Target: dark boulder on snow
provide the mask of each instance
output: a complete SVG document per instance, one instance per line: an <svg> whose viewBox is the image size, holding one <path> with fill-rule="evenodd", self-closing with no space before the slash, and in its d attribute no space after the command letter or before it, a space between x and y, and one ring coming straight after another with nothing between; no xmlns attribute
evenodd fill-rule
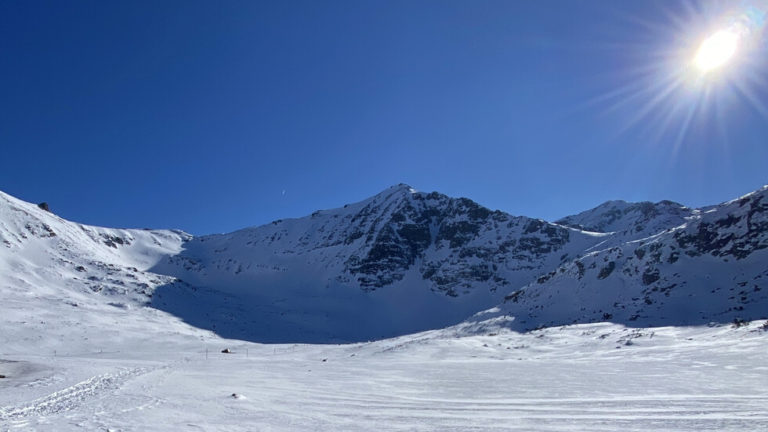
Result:
<svg viewBox="0 0 768 432"><path fill-rule="evenodd" d="M48 212L52 212L51 211L47 202L42 202L38 204L38 206L39 208Z"/></svg>

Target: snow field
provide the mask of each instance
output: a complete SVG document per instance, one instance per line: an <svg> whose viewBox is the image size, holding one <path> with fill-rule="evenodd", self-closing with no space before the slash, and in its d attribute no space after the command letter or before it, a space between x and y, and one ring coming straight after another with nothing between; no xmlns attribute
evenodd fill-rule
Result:
<svg viewBox="0 0 768 432"><path fill-rule="evenodd" d="M234 431L271 430L387 430L654 431L732 431L768 429L768 369L762 361L766 334L757 322L745 327L629 329L612 324L579 325L524 334L509 333L453 338L442 330L382 341L350 345L261 345L211 338L179 344L171 340L156 340L153 351L144 346L121 353L60 357L15 356L16 365L27 364L31 381L24 374L1 380L0 430L70 431L76 430L148 431L175 430ZM224 348L232 348L233 354L219 353Z"/></svg>

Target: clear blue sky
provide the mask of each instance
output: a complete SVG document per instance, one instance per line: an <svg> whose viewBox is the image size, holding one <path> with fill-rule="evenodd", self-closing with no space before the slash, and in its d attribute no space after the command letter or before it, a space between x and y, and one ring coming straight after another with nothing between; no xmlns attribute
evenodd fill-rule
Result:
<svg viewBox="0 0 768 432"><path fill-rule="evenodd" d="M69 219L102 226L180 228L196 234L223 232L358 201L400 181L422 190L469 197L491 208L550 220L594 206L608 199L651 200L672 199L695 207L730 199L768 183L768 69L764 44L743 55L709 85L707 100L690 110L705 91L685 84L665 93L664 81L707 31L715 29L738 2L600 1L427 1L66 1L0 0L0 189L27 201L48 201L56 213Z"/></svg>

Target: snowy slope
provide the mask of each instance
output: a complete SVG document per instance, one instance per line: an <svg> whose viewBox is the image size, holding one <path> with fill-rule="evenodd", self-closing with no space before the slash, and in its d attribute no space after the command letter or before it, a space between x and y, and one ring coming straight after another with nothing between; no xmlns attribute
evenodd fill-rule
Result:
<svg viewBox="0 0 768 432"><path fill-rule="evenodd" d="M193 285L218 291L251 306L225 315L214 301L204 313L213 318L208 326L223 335L261 341L357 341L389 337L453 324L474 313L498 303L510 290L523 285L602 240L602 235L589 233L525 217L514 217L499 211L491 211L467 199L454 199L438 193L423 193L401 184L361 202L336 209L316 212L306 218L283 220L229 234L198 237L184 244L184 250L159 264L153 271L177 277ZM155 304L160 308L195 320L201 312L189 306L178 307L187 294L178 290L161 290Z"/></svg>
<svg viewBox="0 0 768 432"><path fill-rule="evenodd" d="M594 208L581 213L560 219L556 223L587 231L607 233L614 232L645 234L654 234L670 227L674 227L685 223L686 219L693 215L694 211L680 204L670 201L629 203L621 200L615 200L606 202Z"/></svg>
<svg viewBox="0 0 768 432"><path fill-rule="evenodd" d="M437 194L418 194L400 187L347 207L226 235L194 238L181 232L105 229L69 222L29 204L0 193L0 376L0 431L145 431L190 430L223 431L405 430L636 431L767 430L768 373L763 360L768 322L730 323L733 319L765 318L768 188L710 209L692 210L681 225L613 246L617 233L591 233L526 218L517 218ZM418 323L438 326L437 315L491 302L498 295L507 301L455 326L373 342L339 345L266 345L221 338L221 334L291 337L323 341L412 328ZM572 325L520 332L531 328L575 321L615 321ZM493 276L470 270L480 262L487 262ZM335 311L339 305L359 308L360 321L349 310ZM336 314L361 331L345 331ZM380 329L365 319L366 313L382 321ZM427 316L422 323L399 310ZM410 234L426 226L431 236Z"/></svg>
<svg viewBox="0 0 768 432"><path fill-rule="evenodd" d="M179 284L174 278L146 271L164 257L178 253L189 235L179 231L157 230L128 230L93 227L67 221L49 212L0 192L0 296L2 303L0 318L5 349L32 345L37 349L62 349L72 342L72 335L85 340L109 335L117 342L125 336L138 337L181 329L192 335L200 332L188 326L172 327L178 319L149 307L155 287ZM133 328L142 329L136 332L125 331Z"/></svg>
<svg viewBox="0 0 768 432"><path fill-rule="evenodd" d="M56 308L44 308L49 320L61 320L61 305L126 317L142 327L147 320L179 320L226 337L263 342L345 342L378 339L448 326L503 302L500 312L485 314L481 318L515 317L515 328L528 329L541 326L610 320L629 325L675 325L765 317L765 262L764 189L732 202L697 211L670 202L633 204L612 202L555 224L487 209L467 199L416 191L406 185L397 185L361 202L223 235L195 237L179 231L106 229L77 224L2 193L0 197L0 292L6 298L5 317L19 324L51 322L30 317L24 306L31 297L48 299Z"/></svg>
<svg viewBox="0 0 768 432"><path fill-rule="evenodd" d="M158 230L130 230L93 227L67 221L34 205L19 200L0 192L0 284L11 290L32 290L38 295L43 288L54 287L51 294L64 296L102 292L132 301L145 302L153 287L170 280L145 272L165 257L178 253L183 242L192 237L180 231Z"/></svg>
<svg viewBox="0 0 768 432"><path fill-rule="evenodd" d="M585 322L610 321L632 326L693 325L699 324L748 321L768 317L768 186L735 200L702 210L694 210L683 225L653 236L593 252L563 265L540 277L537 281L509 294L500 307L478 314L469 321L473 326L500 325L520 330Z"/></svg>

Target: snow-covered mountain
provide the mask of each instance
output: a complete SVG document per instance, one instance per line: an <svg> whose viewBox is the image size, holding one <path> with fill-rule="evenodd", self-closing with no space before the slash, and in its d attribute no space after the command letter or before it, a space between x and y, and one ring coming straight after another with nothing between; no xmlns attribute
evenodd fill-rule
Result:
<svg viewBox="0 0 768 432"><path fill-rule="evenodd" d="M143 302L157 284L167 282L170 278L145 272L165 257L179 253L183 243L193 237L180 231L164 230L135 230L100 228L69 222L38 206L27 203L0 192L0 268L2 272L2 282L11 288L21 290L27 289L39 296L41 287L52 287L73 296L103 292L130 297Z"/></svg>
<svg viewBox="0 0 768 432"><path fill-rule="evenodd" d="M766 188L738 200L702 210L690 209L672 202L630 204L616 200L554 223L492 211L464 198L419 192L402 183L363 201L301 218L284 220L227 234L196 237L175 230L124 230L92 227L66 221L39 207L0 193L0 288L12 302L4 308L11 312L17 304L20 323L25 298L35 296L97 313L133 314L138 310L161 321L167 312L197 327L229 337L266 342L284 341L324 342L369 340L449 326L483 310L463 326L478 327L513 322L516 329L589 321L612 320L630 324L687 323L758 318L768 316L766 236Z"/></svg>
<svg viewBox="0 0 768 432"><path fill-rule="evenodd" d="M603 236L524 217L514 217L499 211L491 211L467 199L454 199L438 193L421 193L402 183L363 201L336 209L316 212L309 217L279 221L229 234L199 237L186 242L181 254L170 256L153 269L157 272L177 277L192 285L216 290L255 306L259 313L233 314L229 320L219 316L216 330L237 337L255 337L259 340L285 339L322 340L362 340L391 336L450 325L478 311L498 303L512 289L523 285L602 240ZM158 306L183 316L184 312L173 309L179 302L179 292L170 300L162 290Z"/></svg>
<svg viewBox="0 0 768 432"><path fill-rule="evenodd" d="M35 205L22 201L0 192L0 296L2 303L0 310L0 324L4 349L34 346L36 350L48 352L76 338L109 338L116 341L166 332L178 334L185 331L191 334L197 333L192 327L172 324L179 319L148 307L156 287L179 283L172 277L147 271L165 257L179 253L183 245L191 236L180 231L160 230L128 230L93 227L67 221Z"/></svg>
<svg viewBox="0 0 768 432"><path fill-rule="evenodd" d="M685 223L686 219L693 215L694 211L680 204L671 201L630 203L619 200L606 202L592 209L560 219L555 223L587 231L606 233L610 232L655 234L670 227L674 227Z"/></svg>
<svg viewBox="0 0 768 432"><path fill-rule="evenodd" d="M541 276L536 281L509 294L501 306L478 314L467 322L470 328L501 326L520 330L587 322L610 321L637 327L699 324L748 321L768 317L768 186L733 201L689 212L682 225L666 229L654 235L593 252L564 264ZM614 221L599 211L592 214L583 213L567 220L609 221L604 225L610 229L627 224L610 226ZM678 205L668 204L676 212L686 210ZM577 216L597 214L596 218Z"/></svg>

